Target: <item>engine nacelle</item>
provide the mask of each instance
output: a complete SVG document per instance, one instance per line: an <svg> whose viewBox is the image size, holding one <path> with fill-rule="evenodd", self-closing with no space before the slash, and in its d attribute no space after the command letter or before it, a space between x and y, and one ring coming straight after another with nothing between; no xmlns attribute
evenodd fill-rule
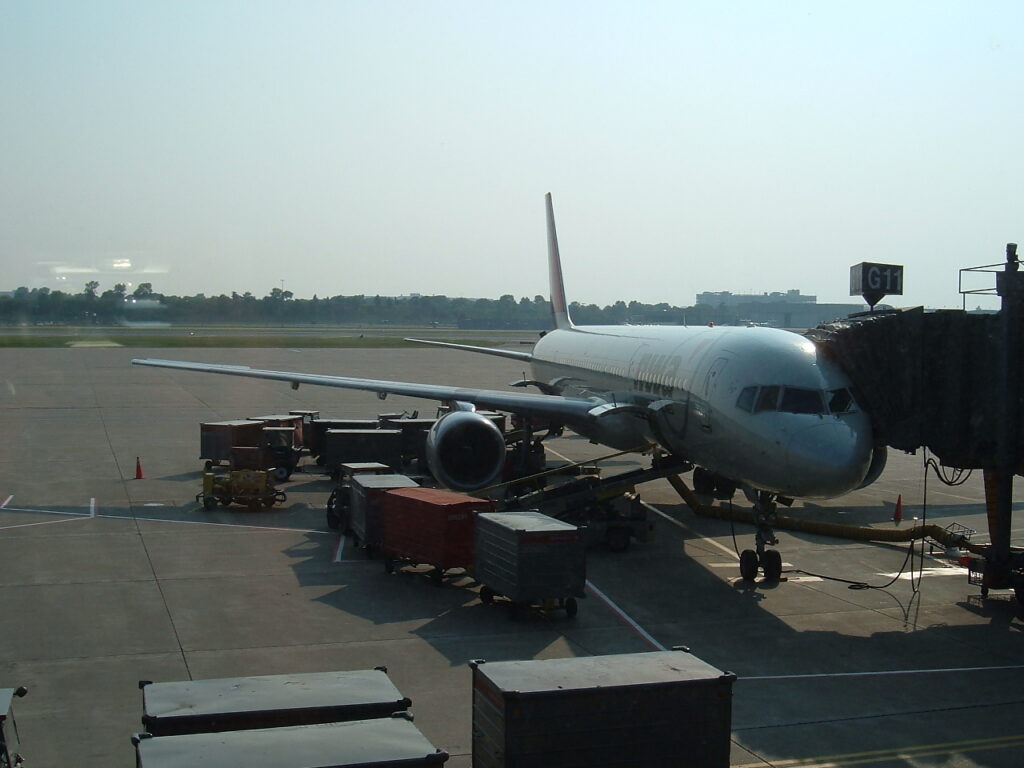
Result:
<svg viewBox="0 0 1024 768"><path fill-rule="evenodd" d="M500 476L506 461L506 444L503 435L493 421L473 411L455 411L445 415L432 426L426 440L426 457L431 472L440 483L449 489L463 491L476 490L493 484Z"/></svg>

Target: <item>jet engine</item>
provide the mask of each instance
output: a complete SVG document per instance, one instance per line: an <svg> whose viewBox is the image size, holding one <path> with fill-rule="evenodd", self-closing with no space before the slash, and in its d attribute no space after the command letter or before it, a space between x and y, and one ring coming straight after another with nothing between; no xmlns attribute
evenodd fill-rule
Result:
<svg viewBox="0 0 1024 768"><path fill-rule="evenodd" d="M426 456L428 465L435 478L447 488L461 491L476 490L493 484L500 476L506 461L506 444L503 435L493 421L473 411L453 411L440 418L429 431L426 442Z"/></svg>
<svg viewBox="0 0 1024 768"><path fill-rule="evenodd" d="M887 446L878 446L873 449L871 461L868 470L864 479L858 487L858 489L864 488L875 482L881 474L885 467L887 462Z"/></svg>

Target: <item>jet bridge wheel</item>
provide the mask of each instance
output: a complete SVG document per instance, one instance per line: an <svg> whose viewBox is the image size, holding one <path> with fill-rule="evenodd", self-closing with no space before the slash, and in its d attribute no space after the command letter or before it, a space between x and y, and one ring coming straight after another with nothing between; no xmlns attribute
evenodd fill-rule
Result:
<svg viewBox="0 0 1024 768"><path fill-rule="evenodd" d="M742 579L746 581L753 581L756 579L758 570L758 558L757 553L753 550L747 549L742 552L740 556L740 571Z"/></svg>
<svg viewBox="0 0 1024 768"><path fill-rule="evenodd" d="M765 550L761 558L761 565L763 569L765 579L771 581L779 581L782 571L782 561L781 554L776 550Z"/></svg>

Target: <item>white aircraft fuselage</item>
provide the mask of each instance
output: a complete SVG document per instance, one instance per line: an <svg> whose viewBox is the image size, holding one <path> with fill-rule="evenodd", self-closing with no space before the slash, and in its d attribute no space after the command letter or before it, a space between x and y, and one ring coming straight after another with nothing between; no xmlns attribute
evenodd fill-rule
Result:
<svg viewBox="0 0 1024 768"><path fill-rule="evenodd" d="M825 358L810 340L791 332L763 327L590 326L550 331L534 346L532 364L534 379L550 383L563 395L607 400L605 415L567 423L572 429L594 441L623 450L654 444L743 486L790 497L837 497L862 484L871 463L873 445L870 421L849 396L850 380L835 364ZM639 417L639 409L647 410L648 418Z"/></svg>

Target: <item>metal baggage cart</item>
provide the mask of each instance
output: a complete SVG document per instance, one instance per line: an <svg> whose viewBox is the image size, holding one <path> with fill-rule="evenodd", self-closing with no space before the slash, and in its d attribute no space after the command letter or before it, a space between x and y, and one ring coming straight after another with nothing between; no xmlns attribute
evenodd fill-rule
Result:
<svg viewBox="0 0 1024 768"><path fill-rule="evenodd" d="M322 457L326 468L334 475L338 474L341 464L355 462L377 462L385 464L396 470L402 467L401 449L402 451L401 432L397 430L371 429L338 430L330 429L325 434Z"/></svg>
<svg viewBox="0 0 1024 768"><path fill-rule="evenodd" d="M405 475L395 474L359 474L351 477L349 495L350 501L348 525L356 544L363 546L371 557L380 549L381 540L380 497L386 492L393 489L418 487L418 483Z"/></svg>
<svg viewBox="0 0 1024 768"><path fill-rule="evenodd" d="M374 474L393 474L393 470L386 465L379 462L351 462L341 464L338 483L329 496L326 505L326 515L328 527L333 530L339 530L346 535L350 532L351 477L359 473Z"/></svg>
<svg viewBox="0 0 1024 768"><path fill-rule="evenodd" d="M378 427L377 419L362 419L339 417L315 418L304 430L304 435L310 435L306 447L319 465L324 465L323 453L325 446L325 435L328 430L374 429Z"/></svg>
<svg viewBox="0 0 1024 768"><path fill-rule="evenodd" d="M476 768L604 768L690 767L729 768L732 688L737 676L717 669L682 650L671 651L557 659L484 663L471 661L473 677L472 765Z"/></svg>
<svg viewBox="0 0 1024 768"><path fill-rule="evenodd" d="M382 429L394 429L402 432L401 448L402 460L406 464L416 459L421 463L425 460L425 450L427 435L437 421L435 418L381 418L380 425Z"/></svg>
<svg viewBox="0 0 1024 768"><path fill-rule="evenodd" d="M143 694L142 724L145 731L156 737L190 733L206 733L370 719L384 717L409 708L411 701L402 695L389 679L385 668L315 673L259 676L157 683L140 681L139 686Z"/></svg>
<svg viewBox="0 0 1024 768"><path fill-rule="evenodd" d="M206 470L230 461L232 447L256 447L261 445L263 421L257 420L240 420L200 423L200 460L206 460Z"/></svg>
<svg viewBox="0 0 1024 768"><path fill-rule="evenodd" d="M538 605L544 609L563 608L569 616L575 616L578 609L577 598L584 597L586 563L585 542L580 528L533 511L482 513L477 515L474 560L474 575L481 584L480 596L482 601L489 603L499 594L511 600L513 612L528 605Z"/></svg>
<svg viewBox="0 0 1024 768"><path fill-rule="evenodd" d="M14 713L14 699L24 697L27 693L27 689L23 686L16 688L0 688L0 768L14 768L22 764L23 758L20 752L20 739Z"/></svg>
<svg viewBox="0 0 1024 768"><path fill-rule="evenodd" d="M444 765L449 754L435 748L411 722L411 716L404 712L388 718L263 729L157 737L140 733L132 738L136 751L137 768L323 768L415 768Z"/></svg>
<svg viewBox="0 0 1024 768"><path fill-rule="evenodd" d="M472 568L476 514L482 512L493 511L494 501L434 488L409 488L388 491L381 496L380 505L382 528L382 553L385 558L385 570L391 573L398 562L433 566L432 577L439 583L446 570Z"/></svg>

